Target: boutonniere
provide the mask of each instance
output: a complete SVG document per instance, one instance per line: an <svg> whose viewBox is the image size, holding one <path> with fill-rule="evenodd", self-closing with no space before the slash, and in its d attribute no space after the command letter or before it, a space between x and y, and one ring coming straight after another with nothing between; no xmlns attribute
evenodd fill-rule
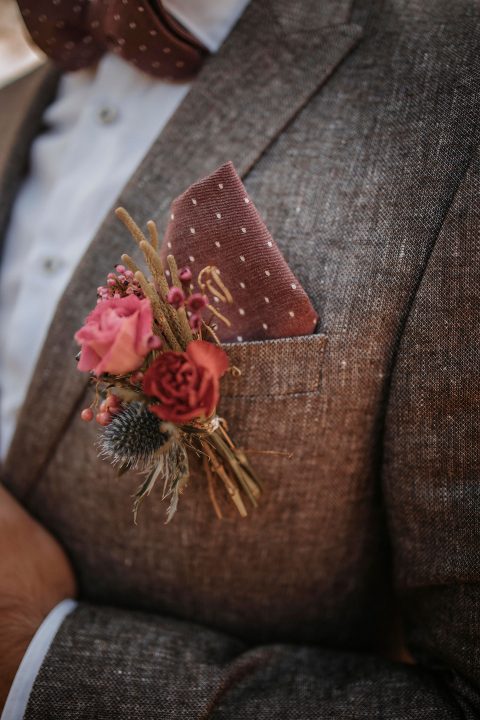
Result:
<svg viewBox="0 0 480 720"><path fill-rule="evenodd" d="M96 389L94 403L81 411L82 420L89 421L95 419L101 428L98 453L117 467L120 474L132 469L138 470L143 479L134 497L135 520L140 503L151 491L157 481L163 485L163 498L168 500L167 523L171 520L177 509L180 496L188 483L190 457L195 454L202 462L209 495L218 516L222 517L215 487L220 483L241 516L247 516L247 505L256 506L261 493L261 485L245 454L230 436L225 420L217 414L221 391L221 379L227 373L249 372L246 368L231 367L217 334L219 324L231 324L220 308L235 303L230 290L223 282L221 268L206 265L195 276L190 266L178 267L174 255L168 255L165 267L158 252L158 234L154 222L148 222L148 239L124 208L115 212L139 246L148 272L144 272L129 255L122 255L121 262L107 277L105 285L97 288L97 303L74 337L81 347L78 357L78 370L90 373Z"/></svg>

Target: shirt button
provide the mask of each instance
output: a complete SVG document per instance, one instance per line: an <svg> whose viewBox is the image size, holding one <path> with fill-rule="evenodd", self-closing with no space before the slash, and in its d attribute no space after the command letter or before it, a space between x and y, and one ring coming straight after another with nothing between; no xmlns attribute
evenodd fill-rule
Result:
<svg viewBox="0 0 480 720"><path fill-rule="evenodd" d="M113 106L105 106L100 108L97 116L100 123L104 125L109 125L113 123L117 120L119 114L118 109Z"/></svg>
<svg viewBox="0 0 480 720"><path fill-rule="evenodd" d="M42 263L43 269L47 274L53 274L62 268L63 262L60 258L56 258L51 256L44 258Z"/></svg>

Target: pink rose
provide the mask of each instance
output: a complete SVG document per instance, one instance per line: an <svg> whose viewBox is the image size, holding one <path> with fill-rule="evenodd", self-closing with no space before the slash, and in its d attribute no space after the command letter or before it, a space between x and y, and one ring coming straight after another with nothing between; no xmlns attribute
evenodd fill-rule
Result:
<svg viewBox="0 0 480 720"><path fill-rule="evenodd" d="M91 371L98 376L104 373L119 375L125 374L140 367L150 350L159 346L160 341L152 332L153 319L151 306L148 299L139 299L135 294L123 297L106 300L99 303L87 318L84 325L75 335L75 339L81 347L81 352L78 367L79 371Z"/></svg>

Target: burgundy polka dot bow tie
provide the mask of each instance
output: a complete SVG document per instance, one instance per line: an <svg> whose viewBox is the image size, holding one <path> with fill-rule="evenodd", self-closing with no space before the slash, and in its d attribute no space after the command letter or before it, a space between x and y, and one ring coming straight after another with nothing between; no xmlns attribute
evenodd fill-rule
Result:
<svg viewBox="0 0 480 720"><path fill-rule="evenodd" d="M158 0L17 0L25 23L35 43L63 70L72 71L87 67L97 62L106 51L113 52L147 73L166 80L186 81L196 74L208 53L207 49L170 15Z"/></svg>
<svg viewBox="0 0 480 720"><path fill-rule="evenodd" d="M219 322L217 333L223 342L288 337L314 333L318 317L299 281L293 274L247 193L232 164L228 162L206 178L193 185L172 203L170 222L166 232L162 249L162 257L172 253L180 266L190 266L195 276L204 266L213 265L220 269L222 281L235 299L233 305L222 305L221 311L231 322L231 328Z"/></svg>

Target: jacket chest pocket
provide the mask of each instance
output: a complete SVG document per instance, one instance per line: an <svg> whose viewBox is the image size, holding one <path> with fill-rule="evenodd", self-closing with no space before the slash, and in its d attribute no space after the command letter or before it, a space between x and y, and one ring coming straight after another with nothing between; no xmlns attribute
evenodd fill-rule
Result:
<svg viewBox="0 0 480 720"><path fill-rule="evenodd" d="M321 415L323 404L320 392L323 360L328 337L324 333L291 338L233 344L225 346L232 365L238 367L241 373L237 378L233 373L222 380L219 414L226 419L234 441L246 451L259 474L267 479L273 476L287 478L298 472L308 472L308 467L315 464L315 449L320 433ZM289 483L282 482L277 488L281 492L286 491Z"/></svg>
<svg viewBox="0 0 480 720"><path fill-rule="evenodd" d="M264 397L285 396L317 391L320 383L322 362L327 340L325 333L312 335L272 340L245 342L228 344L224 346L229 356L231 364L240 370L240 375L230 374L222 382L222 398L241 397Z"/></svg>

